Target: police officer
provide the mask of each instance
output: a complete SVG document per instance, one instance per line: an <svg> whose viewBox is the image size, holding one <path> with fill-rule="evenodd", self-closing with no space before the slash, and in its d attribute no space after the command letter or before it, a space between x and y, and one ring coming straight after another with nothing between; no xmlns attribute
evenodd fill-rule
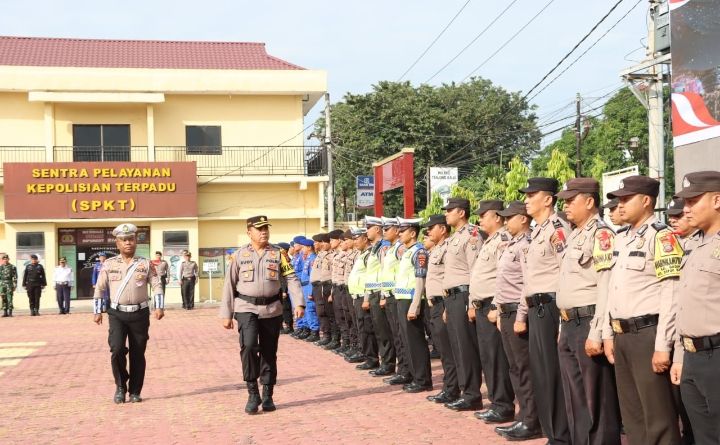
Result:
<svg viewBox="0 0 720 445"><path fill-rule="evenodd" d="M411 380L403 386L403 391L410 393L415 393L432 390L432 379L428 344L425 335L425 329L423 320L427 305L425 295L425 281L427 276L428 254L422 244L417 241L420 230L421 219L413 219L397 218L398 222L399 238L404 247L402 256L394 278L395 283L394 294L399 322L399 334L410 372Z"/></svg>
<svg viewBox="0 0 720 445"><path fill-rule="evenodd" d="M111 353L111 365L116 387L114 398L116 404L125 403L128 390L130 394L130 403L142 402L141 393L144 381L146 363L145 356L150 320L150 307L148 289L149 283L154 298L155 318L159 320L164 317L164 299L160 282L155 269L149 260L135 256L137 241L136 237L137 227L128 223L117 226L113 231L120 254L105 261L96 285L93 298L94 322L99 325L103 323L102 304L106 290L110 295L110 305L107 310L109 323L108 341ZM129 352L129 373L128 373L126 356Z"/></svg>
<svg viewBox="0 0 720 445"><path fill-rule="evenodd" d="M291 263L298 278L301 278L303 266L303 258L302 245L298 243L298 242L306 237L299 235L294 237L290 244L293 251L291 255ZM306 321L308 312L308 307L306 301L306 309L304 317L295 320L295 329L291 336L292 337L298 339L302 336L305 338L311 334Z"/></svg>
<svg viewBox="0 0 720 445"><path fill-rule="evenodd" d="M349 363L361 363L365 361L359 345L359 337L357 329L357 320L353 303L353 299L349 290L349 278L359 251L354 248L354 244L352 230L347 229L341 237L341 249L344 249L345 253L343 257L343 280L345 284L342 288L343 292L343 302L342 309L344 313L343 317L345 321L348 343L348 348L339 352Z"/></svg>
<svg viewBox="0 0 720 445"><path fill-rule="evenodd" d="M458 399L460 394L457 377L457 372L446 323L443 320L443 314L445 310L443 282L444 276L444 262L451 228L447 223L444 215L436 214L429 217L428 221L424 224L427 239L431 239L434 245L429 253L429 262L426 283L426 295L431 314L431 327L435 344L440 353L441 364L443 369L443 386L440 393L426 397L429 401L437 403L450 403Z"/></svg>
<svg viewBox="0 0 720 445"><path fill-rule="evenodd" d="M400 239L399 234L398 218L392 218L382 217L383 229L383 238L390 246L382 253L381 268L379 275L381 294L380 307L384 309L390 328L391 339L397 360L396 374L386 379L385 383L393 385L403 385L411 383L412 379L409 360L405 349L406 347L400 336L401 323L394 291L397 271L399 266L400 259L404 253L405 247Z"/></svg>
<svg viewBox="0 0 720 445"><path fill-rule="evenodd" d="M332 304L328 301L331 291L331 276L332 272L331 267L333 252L330 251L330 239L328 233L321 233L313 236L312 238L315 243L315 250L317 255L315 259L311 270L310 281L312 285L312 295L315 303L320 326L321 339L314 342L317 346L325 346L331 342L334 331L334 315L332 312Z"/></svg>
<svg viewBox="0 0 720 445"><path fill-rule="evenodd" d="M569 180L556 196L564 201L564 209L568 218L576 227L569 235L561 264L557 301L562 321L558 345L558 351L570 433L573 445L609 444L620 443L620 415L613 369L603 353L602 344L602 333L605 323L606 289L613 260L614 233L599 216L599 183L591 178L575 178Z"/></svg>
<svg viewBox="0 0 720 445"><path fill-rule="evenodd" d="M381 367L369 372L372 376L379 377L395 374L396 364L396 352L394 347L391 329L388 318L382 303L383 297L381 290L381 280L380 275L382 262L382 258L391 245L383 237L383 222L381 218L369 216L365 218L366 235L371 244L369 253L366 260L365 281L365 292L362 305L363 309L370 312L372 316L372 321L378 346L378 351L381 361Z"/></svg>
<svg viewBox="0 0 720 445"><path fill-rule="evenodd" d="M445 309L444 318L446 319L450 342L457 369L458 381L462 394L457 400L444 404L448 408L458 411L475 410L482 408L480 388L481 382L481 369L476 334L468 318L470 274L481 242L477 228L468 223L470 212L470 201L462 198L450 198L447 205L443 207L448 225L454 227L455 231L448 241L448 245L444 260L445 264L443 283L445 294Z"/></svg>
<svg viewBox="0 0 720 445"><path fill-rule="evenodd" d="M249 396L245 409L247 414L256 414L261 403L264 411L275 411L275 406L272 398L277 376L277 353L279 334L282 323L282 305L280 301L280 281L282 276L286 279L290 296L293 300L296 318L301 318L304 313L301 284L295 274L288 256L278 247L269 243L270 224L266 216L256 216L247 219L247 232L250 242L236 251L226 277L223 290L223 298L220 308L220 316L226 329L233 329L233 318L237 321L240 343L240 354L243 372L243 378L247 385ZM258 377L263 385L263 393L261 401L258 385Z"/></svg>
<svg viewBox="0 0 720 445"><path fill-rule="evenodd" d="M104 252L98 252L97 260L93 266L91 281L93 288L97 285L97 281L104 262L107 258L107 254ZM105 312L109 303L109 295L106 290L103 301L102 312ZM164 295L164 289L163 292Z"/></svg>
<svg viewBox="0 0 720 445"><path fill-rule="evenodd" d="M330 288L329 295L327 299L328 309L331 313L332 327L330 343L323 346L323 349L330 350L335 352L343 346L342 337L347 341L347 336L345 332L345 325L344 314L342 310L343 299L342 290L344 275L344 257L346 253L340 249L341 239L343 231L338 228L328 233L329 241L330 253L326 259L329 263L330 271Z"/></svg>
<svg viewBox="0 0 720 445"><path fill-rule="evenodd" d="M46 274L43 266L39 263L37 254L32 254L30 264L26 265L23 275L22 285L27 291L29 301L29 305L31 312L31 316L39 316L39 305L41 296L41 292L47 285Z"/></svg>
<svg viewBox="0 0 720 445"><path fill-rule="evenodd" d="M16 289L17 283L17 271L15 266L9 262L9 256L4 253L0 257L0 298L2 299L3 317L12 317L13 307L13 295Z"/></svg>
<svg viewBox="0 0 720 445"><path fill-rule="evenodd" d="M630 444L676 444L680 442L678 415L674 401L668 372L671 364L671 355L674 345L674 316L673 289L678 276L683 253L679 242L669 229L653 215L659 188L659 181L640 175L623 178L619 189L608 193L608 198L618 198L620 214L624 222L630 225L630 229L618 234L615 241L615 260L608 288L607 306L615 342L606 341L603 347L608 358L614 365L623 424Z"/></svg>
<svg viewBox="0 0 720 445"><path fill-rule="evenodd" d="M283 322L284 326L279 333L283 334L291 334L294 330L292 305L288 295L286 282L283 278L281 281L281 292L283 311ZM276 245L284 250L288 257L291 258L291 266L292 264L292 255L290 243L281 242Z"/></svg>
<svg viewBox="0 0 720 445"><path fill-rule="evenodd" d="M675 290L677 306L677 340L671 373L672 382L680 386L682 397L692 425L697 444L720 444L720 387L717 381L720 358L718 351L720 347L720 277L718 265L720 261L720 171L702 171L687 174L683 180L683 188L677 195L685 200L684 211L690 226L706 234L690 256L683 260L681 278Z"/></svg>
<svg viewBox="0 0 720 445"><path fill-rule="evenodd" d="M183 308L187 310L192 310L194 307L194 296L195 284L198 277L198 267L197 263L191 260L191 253L186 250L183 253L183 260L180 264L177 274L178 281L181 281L181 294L183 302Z"/></svg>
<svg viewBox="0 0 720 445"><path fill-rule="evenodd" d="M566 244L567 236L570 232L567 222L559 217L554 210L558 181L553 178L529 178L526 188L519 190L524 193L527 212L534 220L536 224L532 232L532 240L523 261L525 290L525 295L520 303L515 324L515 333L523 333L529 330L530 361L531 371L537 404L542 407L539 413L542 428L552 444L570 443L570 439L557 351L557 343L559 324L559 314L555 300L559 278L559 266Z"/></svg>
<svg viewBox="0 0 720 445"><path fill-rule="evenodd" d="M703 241L703 235L702 231L691 226L688 219L684 214L685 200L675 195L667 207L668 223L680 241L683 248L684 255L688 255Z"/></svg>
<svg viewBox="0 0 720 445"><path fill-rule="evenodd" d="M488 395L491 405L486 412L476 413L476 417L487 423L502 423L514 420L514 400L515 396L510 378L509 367L503 348L501 335L496 326L497 310L492 301L495 295L497 268L497 260L511 238L504 226L504 218L497 213L504 210L503 202L498 200L484 200L479 203L479 207L475 213L479 216L479 226L489 236L481 247L471 273L470 290L470 305L468 309L468 317L474 323L479 347L478 351L488 390Z"/></svg>
<svg viewBox="0 0 720 445"><path fill-rule="evenodd" d="M364 306L365 302L364 298L366 289L365 285L368 260L371 253L371 245L367 235L367 228L352 228L353 247L357 253L348 277L348 290L353 300L353 308L355 312L355 320L358 338L358 344L363 362L356 366L356 369L370 371L379 367L378 344L375 334L372 315Z"/></svg>
<svg viewBox="0 0 720 445"><path fill-rule="evenodd" d="M608 209L609 214L609 218L613 225L614 225L619 227L625 225L620 217L618 206L619 202L618 198L613 198L608 201L604 206L603 204L603 209Z"/></svg>
<svg viewBox="0 0 720 445"><path fill-rule="evenodd" d="M316 302L313 295L313 287L311 281L311 275L313 267L317 257L315 250L316 243L313 240L302 237L296 241L302 246L303 255L302 260L302 270L299 278L301 283L306 310L303 318L307 327L306 333L297 337L308 342L314 342L320 340L319 333L320 325L316 310Z"/></svg>
<svg viewBox="0 0 720 445"><path fill-rule="evenodd" d="M163 258L163 254L159 251L155 251L155 258L153 261L158 275L161 281L162 290L164 296L166 287L168 280L169 266L167 262Z"/></svg>

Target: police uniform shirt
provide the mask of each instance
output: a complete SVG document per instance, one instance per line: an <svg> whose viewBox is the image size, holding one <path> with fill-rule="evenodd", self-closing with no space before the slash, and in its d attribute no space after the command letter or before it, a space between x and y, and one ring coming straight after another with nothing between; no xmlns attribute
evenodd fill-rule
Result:
<svg viewBox="0 0 720 445"><path fill-rule="evenodd" d="M348 251L337 251L332 259L331 272L331 279L334 284L346 284L345 273L346 263L347 263L346 259L348 255Z"/></svg>
<svg viewBox="0 0 720 445"><path fill-rule="evenodd" d="M271 297L279 294L281 285L280 276L284 275L293 307L304 306L301 284L295 273L289 260L279 247L269 244L258 253L250 243L238 249L233 255L224 284L222 302L220 306L220 317L226 319L232 318L234 312L244 312L258 314L259 318L270 318L282 315L282 304L280 299L268 305L256 305L235 296L235 292L241 295L252 297Z"/></svg>
<svg viewBox="0 0 720 445"><path fill-rule="evenodd" d="M181 278L192 278L197 277L198 273L198 266L196 262L192 261L183 261L181 264Z"/></svg>
<svg viewBox="0 0 720 445"><path fill-rule="evenodd" d="M703 240L703 234L701 230L697 230L689 235L683 238L679 238L684 254L685 255L689 255Z"/></svg>
<svg viewBox="0 0 720 445"><path fill-rule="evenodd" d="M507 246L502 252L497 262L496 287L495 297L492 303L497 304L519 303L523 295L523 269L522 265L523 251L527 249L530 243L530 232L522 232L511 239Z"/></svg>
<svg viewBox="0 0 720 445"><path fill-rule="evenodd" d="M425 286L426 295L430 298L444 295L443 283L445 266L444 261L448 244L448 240L447 238L439 244L434 246L429 253L429 261L426 281Z"/></svg>
<svg viewBox="0 0 720 445"><path fill-rule="evenodd" d="M356 249L353 249L346 251L346 255L343 258L344 262L343 273L343 283L347 284L349 279L350 273L353 267L354 263L360 252Z"/></svg>
<svg viewBox="0 0 720 445"><path fill-rule="evenodd" d="M162 295L162 288L160 280L155 268L149 260L139 257L134 257L132 261L127 264L119 255L108 259L103 263L94 292L93 299L102 299L107 289L112 303L117 303L121 305L136 305L149 301L148 288L149 283L153 295ZM134 263L138 263L119 297L117 293L131 268Z"/></svg>
<svg viewBox="0 0 720 445"><path fill-rule="evenodd" d="M615 239L616 259L612 271L608 288L608 309L610 318L624 319L651 314L659 314L655 347L655 351L668 352L673 348L674 320L673 288L680 271L682 252L679 242L669 229L663 228L658 233L658 220L652 215L636 230L631 229L618 234ZM603 333L604 337L613 335Z"/></svg>
<svg viewBox="0 0 720 445"><path fill-rule="evenodd" d="M316 257L312 265L310 277L310 282L327 281L331 279L331 267L330 262L326 260L330 251L321 251L316 253Z"/></svg>
<svg viewBox="0 0 720 445"><path fill-rule="evenodd" d="M511 237L505 228L501 228L485 241L480 248L471 272L470 289L470 301L484 300L495 296L496 290L496 285L497 263L498 259L509 242Z"/></svg>
<svg viewBox="0 0 720 445"><path fill-rule="evenodd" d="M443 289L449 289L462 285L469 285L470 281L470 273L474 264L479 248L482 243L476 227L470 224L466 224L452 235L448 240L447 249L445 255L445 269L443 281Z"/></svg>
<svg viewBox="0 0 720 445"><path fill-rule="evenodd" d="M677 332L679 336L696 337L712 336L720 333L720 272L720 232L712 236L705 236L694 250L692 254L683 259L682 270L679 281L676 286L675 293L677 304ZM682 348L677 348L675 362L682 362Z"/></svg>
<svg viewBox="0 0 720 445"><path fill-rule="evenodd" d="M602 340L602 332L605 325L606 290L613 258L614 234L610 228L601 220L597 217L593 217L582 227L578 227L569 235L566 249L563 254L556 302L559 309L563 310L590 305L596 305L596 312L590 323L590 330L588 338L598 342Z"/></svg>
<svg viewBox="0 0 720 445"><path fill-rule="evenodd" d="M567 236L570 232L568 223L553 212L548 219L541 224L536 225L532 231L530 244L522 261L525 291L524 297L539 293L550 293L557 292L559 279L559 268L566 245ZM527 315L527 304L525 298L522 298L518 309L517 322L525 322Z"/></svg>
<svg viewBox="0 0 720 445"><path fill-rule="evenodd" d="M169 266L167 262L164 260L159 260L159 262L155 263L154 262L155 266L158 276L162 277L168 275Z"/></svg>

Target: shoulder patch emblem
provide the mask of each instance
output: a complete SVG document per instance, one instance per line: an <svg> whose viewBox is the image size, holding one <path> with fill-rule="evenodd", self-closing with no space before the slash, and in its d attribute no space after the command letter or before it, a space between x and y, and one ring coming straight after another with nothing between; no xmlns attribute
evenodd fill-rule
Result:
<svg viewBox="0 0 720 445"><path fill-rule="evenodd" d="M655 252L654 261L656 276L659 280L669 277L677 277L680 275L682 259L684 253L679 241L673 233L666 229L656 233L655 238Z"/></svg>

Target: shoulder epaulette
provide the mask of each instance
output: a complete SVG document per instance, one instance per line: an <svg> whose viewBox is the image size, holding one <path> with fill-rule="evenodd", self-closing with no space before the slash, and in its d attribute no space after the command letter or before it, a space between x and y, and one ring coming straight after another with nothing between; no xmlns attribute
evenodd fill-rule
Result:
<svg viewBox="0 0 720 445"><path fill-rule="evenodd" d="M559 229L564 228L564 227L559 217L556 216L552 221L552 223L555 229Z"/></svg>
<svg viewBox="0 0 720 445"><path fill-rule="evenodd" d="M616 233L618 233L618 234L629 230L630 229L630 225L626 225L619 228Z"/></svg>
<svg viewBox="0 0 720 445"><path fill-rule="evenodd" d="M658 232L668 228L669 227L665 224L659 221L657 221L651 224L654 229Z"/></svg>
<svg viewBox="0 0 720 445"><path fill-rule="evenodd" d="M504 232L500 234L501 241L510 241L511 239L510 235L506 232Z"/></svg>

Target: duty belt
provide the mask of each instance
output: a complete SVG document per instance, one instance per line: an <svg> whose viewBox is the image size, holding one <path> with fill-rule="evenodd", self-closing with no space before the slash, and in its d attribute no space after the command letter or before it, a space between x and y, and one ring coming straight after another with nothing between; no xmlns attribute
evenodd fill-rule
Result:
<svg viewBox="0 0 720 445"><path fill-rule="evenodd" d="M530 308L547 304L555 300L555 293L536 293L524 298L529 309Z"/></svg>
<svg viewBox="0 0 720 445"><path fill-rule="evenodd" d="M501 303L496 306L498 306L498 310L500 314L508 314L508 315L514 312L517 312L519 305L519 303Z"/></svg>
<svg viewBox="0 0 720 445"><path fill-rule="evenodd" d="M461 285L450 288L444 291L446 296L450 296L454 294L460 293L469 292L469 285Z"/></svg>
<svg viewBox="0 0 720 445"><path fill-rule="evenodd" d="M148 307L149 305L147 301L134 305L123 305L115 303L111 303L110 306L113 309L123 312L127 312L129 313L138 311Z"/></svg>
<svg viewBox="0 0 720 445"><path fill-rule="evenodd" d="M716 349L720 348L720 333L712 336L696 337L688 337L682 336L682 340L685 351L693 353L698 352Z"/></svg>
<svg viewBox="0 0 720 445"><path fill-rule="evenodd" d="M652 314L624 319L619 319L611 318L611 324L613 332L617 334L636 333L642 329L654 326L658 324L659 316L658 314Z"/></svg>
<svg viewBox="0 0 720 445"><path fill-rule="evenodd" d="M590 305L584 306L567 309L561 309L560 312L561 319L565 322L568 322L574 320L580 320L584 318L589 318L594 316L596 307L594 304Z"/></svg>
<svg viewBox="0 0 720 445"><path fill-rule="evenodd" d="M483 309L488 306L494 306L490 303L492 303L493 297L489 297L481 300L476 300L472 301L472 306L476 309Z"/></svg>
<svg viewBox="0 0 720 445"><path fill-rule="evenodd" d="M247 296L234 291L234 298L238 298L255 305L268 305L275 302L280 300L280 296L276 295L267 297L257 297Z"/></svg>

